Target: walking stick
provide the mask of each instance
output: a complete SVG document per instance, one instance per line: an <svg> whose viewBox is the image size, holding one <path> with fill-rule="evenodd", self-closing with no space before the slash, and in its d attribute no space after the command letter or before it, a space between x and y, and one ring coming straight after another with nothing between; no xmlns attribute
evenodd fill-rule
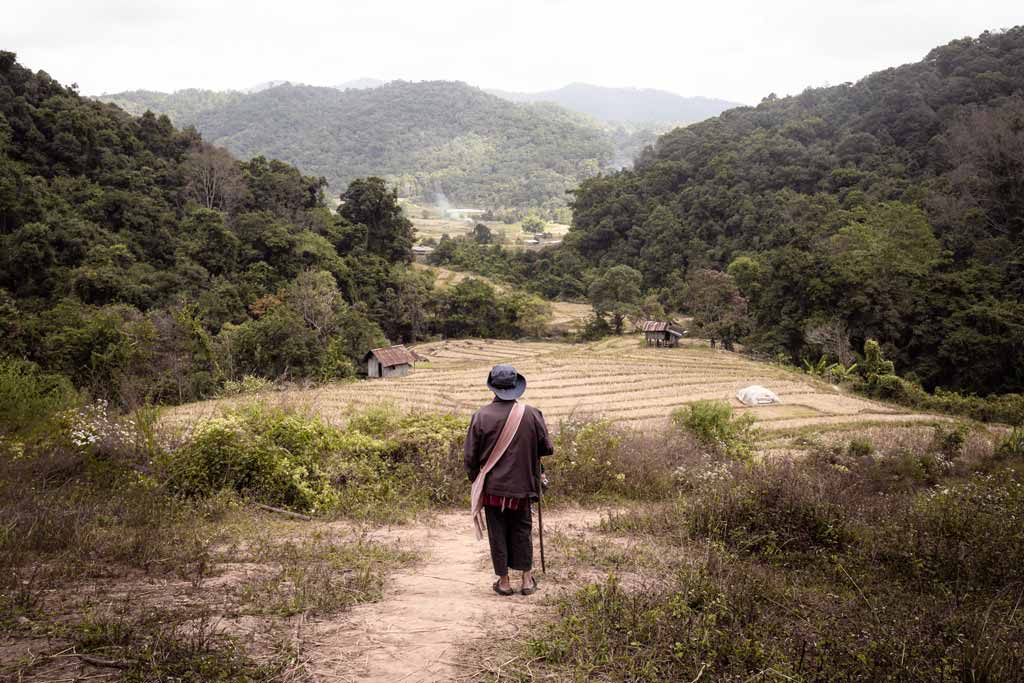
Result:
<svg viewBox="0 0 1024 683"><path fill-rule="evenodd" d="M542 508L543 486L542 477L542 473L538 473L538 524L539 532L540 554L541 559L542 573L546 574L546 570L544 548L543 525Z"/></svg>

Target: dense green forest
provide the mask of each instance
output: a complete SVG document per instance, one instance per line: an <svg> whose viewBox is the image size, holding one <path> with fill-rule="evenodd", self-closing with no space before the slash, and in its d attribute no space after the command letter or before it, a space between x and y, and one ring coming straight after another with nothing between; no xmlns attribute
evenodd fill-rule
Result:
<svg viewBox="0 0 1024 683"><path fill-rule="evenodd" d="M331 379L352 376L367 349L388 342L413 341L429 334L511 336L533 333L543 324L543 302L517 292L500 293L473 279L444 290L434 290L431 274L410 268L413 230L398 205L396 192L379 178L354 179L345 190L337 215L327 207L324 178L304 176L295 167L259 156L243 163L205 142L193 130L177 131L166 116L133 117L115 106L84 98L42 73L19 66L13 52L0 52L0 361L19 363L24 373L46 373L54 383L70 383L92 395L134 406L144 401L177 402L208 396L250 374L272 379Z"/></svg>
<svg viewBox="0 0 1024 683"><path fill-rule="evenodd" d="M572 83L554 90L528 93L513 92L498 90L487 90L491 93L514 102L551 102L572 111L584 114L608 123L660 127L666 124L681 125L703 120L718 115L724 111L741 105L736 102L704 97L686 97L662 90L643 88L622 88L606 87L583 83Z"/></svg>
<svg viewBox="0 0 1024 683"><path fill-rule="evenodd" d="M582 295L606 269L623 264L640 272L644 291L655 292L668 307L691 310L714 293L720 305L709 330L721 338L742 339L768 354L849 362L868 338L878 339L898 370L926 384L974 392L1019 392L1024 390L1024 27L954 41L931 51L922 61L872 74L859 82L808 90L791 98L766 97L757 107L731 110L714 119L671 131L639 157L636 168L587 180L575 195L573 227L561 248L518 259L486 253L486 260L494 271L532 283L548 295ZM473 262L465 247L452 258Z"/></svg>
<svg viewBox="0 0 1024 683"><path fill-rule="evenodd" d="M636 141L625 132L613 133L592 120L550 104L514 104L462 83L437 81L416 83L397 81L376 88L344 90L298 85L282 85L250 94L186 90L170 95L142 90L101 97L137 113L147 110L168 115L177 126L194 126L208 140L243 158L262 156L284 160L313 175L326 177L331 188L341 189L356 177L379 175L396 184L401 195L432 203L439 194L458 204L496 209L506 207L553 209L567 205L566 191L576 188L580 181L612 167L617 158L616 145L621 143L626 155L634 150Z"/></svg>

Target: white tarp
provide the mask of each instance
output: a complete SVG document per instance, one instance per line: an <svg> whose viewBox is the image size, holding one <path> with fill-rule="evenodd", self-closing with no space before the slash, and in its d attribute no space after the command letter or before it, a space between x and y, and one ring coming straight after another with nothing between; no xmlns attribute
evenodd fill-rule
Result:
<svg viewBox="0 0 1024 683"><path fill-rule="evenodd" d="M757 385L752 385L738 391L736 395L739 400L744 404L750 406L774 404L780 402L778 396L770 390L764 387Z"/></svg>

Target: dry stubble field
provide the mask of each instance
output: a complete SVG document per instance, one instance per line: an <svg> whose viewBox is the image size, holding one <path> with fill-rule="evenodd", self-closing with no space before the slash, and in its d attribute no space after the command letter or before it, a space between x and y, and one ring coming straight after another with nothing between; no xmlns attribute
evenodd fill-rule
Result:
<svg viewBox="0 0 1024 683"><path fill-rule="evenodd" d="M588 344L494 340L456 340L419 344L416 351L430 359L429 366L416 368L409 376L272 392L261 397L268 403L299 407L320 414L333 423L341 421L350 408L390 402L412 409L469 414L492 396L483 383L492 364L510 362L529 380L525 400L541 409L552 426L571 416L598 416L640 428L663 424L673 410L698 399L721 399L730 401L738 413L750 412L764 430L787 430L821 425L825 429L882 422L893 423L935 420L935 416L916 414L899 407L844 393L794 370L754 361L735 353L710 348L694 339L678 349L649 348L638 336L630 335ZM778 393L782 405L746 408L735 399L736 390L751 384L762 384ZM179 407L170 413L171 422L188 422L212 415L242 399L225 399Z"/></svg>

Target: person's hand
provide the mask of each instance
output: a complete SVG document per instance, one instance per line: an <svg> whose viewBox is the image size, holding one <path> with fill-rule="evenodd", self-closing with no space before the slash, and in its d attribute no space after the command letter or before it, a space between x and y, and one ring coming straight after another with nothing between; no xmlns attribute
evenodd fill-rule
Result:
<svg viewBox="0 0 1024 683"><path fill-rule="evenodd" d="M541 486L543 490L547 490L550 484L550 483L546 474L542 472L540 476L540 480Z"/></svg>

